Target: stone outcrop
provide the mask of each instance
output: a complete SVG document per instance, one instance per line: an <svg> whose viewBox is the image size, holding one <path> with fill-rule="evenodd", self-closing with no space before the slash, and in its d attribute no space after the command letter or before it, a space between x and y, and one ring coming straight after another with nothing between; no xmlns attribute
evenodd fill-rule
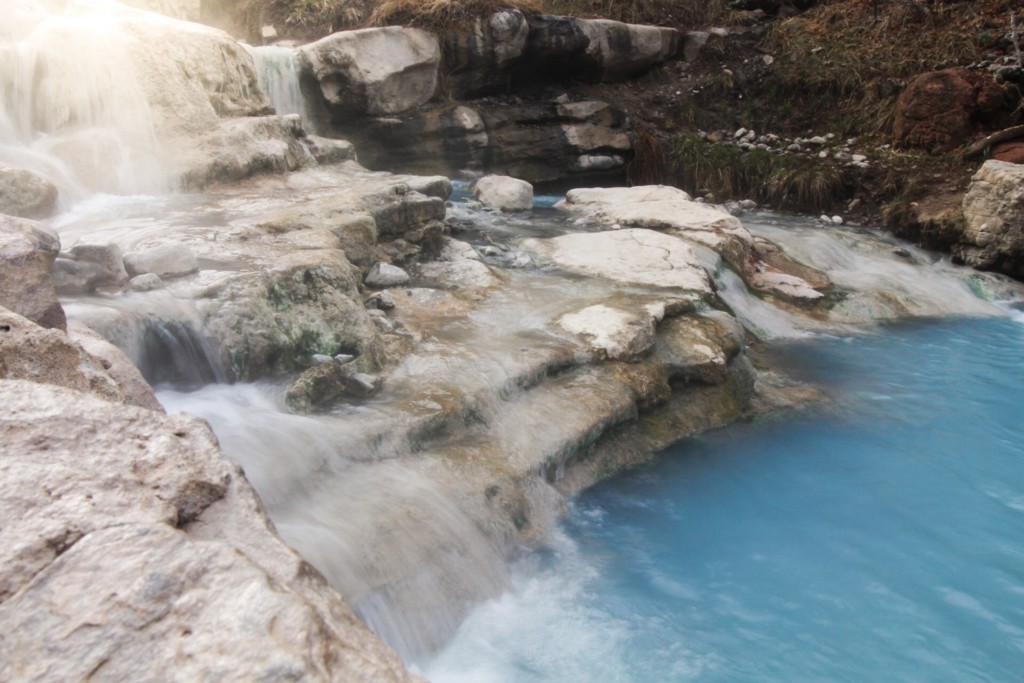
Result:
<svg viewBox="0 0 1024 683"><path fill-rule="evenodd" d="M0 627L0 679L11 682L43 680L211 680L217 679L418 682L357 618L323 577L278 538L261 502L238 466L223 456L208 425L194 417L164 414L150 387L122 352L87 328L73 323L69 332L44 328L0 305L0 440ZM4 219L5 253L27 258L5 260L0 302L20 311L32 308L33 292L5 284L27 281L17 271L37 271L36 254L51 260L60 247L55 237L27 221ZM91 248L82 248L81 255L96 255Z"/></svg>
<svg viewBox="0 0 1024 683"><path fill-rule="evenodd" d="M359 144L361 161L373 168L398 168L417 173L450 173L453 168L511 176L534 184L603 182L609 185L624 178L625 165L633 155L633 142L625 113L609 104L600 100L566 101L512 102L477 101L439 107L400 117L374 118L342 130Z"/></svg>
<svg viewBox="0 0 1024 683"><path fill-rule="evenodd" d="M704 245L719 253L737 268L742 270L748 257L753 238L737 217L718 207L692 201L687 193L676 188L664 186L639 186L631 188L589 188L570 190L560 208L588 216L605 224L662 230Z"/></svg>
<svg viewBox="0 0 1024 683"><path fill-rule="evenodd" d="M384 329L368 315L361 291L366 274L376 262L395 269L403 259L424 257L440 248L444 202L452 188L447 178L395 176L369 172L350 161L336 166L295 173L287 177L260 176L235 185L223 186L206 207L214 215L231 215L228 225L209 225L199 231L174 223L136 238L125 232L121 244L130 273L146 272L159 278L158 282L119 285L136 291L132 313L101 305L82 308L78 317L109 339L113 339L145 370L165 372L177 362L183 374L199 381L236 378L254 379L268 374L306 369L313 355L357 354L371 373L393 361L391 348L403 344L397 331ZM158 364L142 355L148 340L163 340Z"/></svg>
<svg viewBox="0 0 1024 683"><path fill-rule="evenodd" d="M303 48L310 60L338 132L358 143L361 161L370 167L418 173L446 173L462 170L513 176L531 183L620 183L634 148L626 116L613 106L601 101L539 100L529 95L525 101L513 96L526 85L581 81L605 82L627 79L680 54L681 37L677 31L659 27L555 16L528 16L513 8L475 19L466 29L444 32L441 63L429 62L444 72L446 85L460 102L429 103L434 83L427 78L428 66L419 60L430 50L419 47L420 33L392 28L337 33ZM396 59L395 77L416 81L403 87L404 98L384 87L377 102L358 81L367 77L345 75L356 69L376 69L383 80ZM365 43L373 48L355 58L355 45ZM373 56L393 39L388 56ZM499 95L503 101L477 97Z"/></svg>
<svg viewBox="0 0 1024 683"><path fill-rule="evenodd" d="M948 152L966 143L979 123L988 120L1004 108L1004 96L1002 90L988 74L957 67L919 75L910 82L897 101L893 129L894 143L899 146L917 147L935 151Z"/></svg>
<svg viewBox="0 0 1024 683"><path fill-rule="evenodd" d="M53 230L33 221L0 215L0 303L7 302L13 311L44 327L64 329L66 325L65 315L57 299L57 294L49 276L49 271L60 250L60 239Z"/></svg>
<svg viewBox="0 0 1024 683"><path fill-rule="evenodd" d="M437 85L440 60L440 49L433 35L421 30L393 26L335 33L302 48L320 85L322 95L333 116L342 120L353 116L368 115L373 116L398 114L422 105L434 96Z"/></svg>
<svg viewBox="0 0 1024 683"><path fill-rule="evenodd" d="M527 16L518 10L509 9L478 19L465 31L447 31L444 37L444 64L456 96L469 97L491 94L532 82L555 82L562 78L605 82L622 80L636 75L679 54L681 36L675 29L627 24L606 20L594 20L560 16Z"/></svg>
<svg viewBox="0 0 1024 683"><path fill-rule="evenodd" d="M528 182L507 176L488 175L476 180L471 184L470 189L476 199L486 206L505 211L527 211L531 209L533 204L533 188Z"/></svg>
<svg viewBox="0 0 1024 683"><path fill-rule="evenodd" d="M53 214L57 205L58 191L55 185L39 175L26 170L0 166L0 213L30 219L43 219Z"/></svg>
<svg viewBox="0 0 1024 683"><path fill-rule="evenodd" d="M195 418L120 406L74 390L15 380L0 380L5 406L0 422L4 443L0 464L4 474L0 497L5 523L0 535L0 676L5 681L102 678L144 680L277 679L285 677L327 681L409 681L398 659L362 626L322 577L278 539L240 468L221 455L209 426Z"/></svg>
<svg viewBox="0 0 1024 683"><path fill-rule="evenodd" d="M1000 161L990 160L985 162L972 179L969 189L963 200L963 210L966 222L963 232L953 250L954 256L968 265L984 270L992 270L1007 274L1019 279L1024 279L1024 166Z"/></svg>

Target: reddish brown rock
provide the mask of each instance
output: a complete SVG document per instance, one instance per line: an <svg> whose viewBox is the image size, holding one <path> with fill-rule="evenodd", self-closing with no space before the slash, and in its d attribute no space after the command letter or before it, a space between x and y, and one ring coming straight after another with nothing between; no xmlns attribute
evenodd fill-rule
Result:
<svg viewBox="0 0 1024 683"><path fill-rule="evenodd" d="M991 154L991 158L1001 161L1018 164L1024 164L1024 139L1019 139L1006 142L1000 143L992 147Z"/></svg>
<svg viewBox="0 0 1024 683"><path fill-rule="evenodd" d="M990 119L1004 107L1003 91L987 74L960 68L952 68L921 74L911 81L897 102L893 131L895 144L899 146L924 148L933 151L950 151L962 145L979 123Z"/></svg>

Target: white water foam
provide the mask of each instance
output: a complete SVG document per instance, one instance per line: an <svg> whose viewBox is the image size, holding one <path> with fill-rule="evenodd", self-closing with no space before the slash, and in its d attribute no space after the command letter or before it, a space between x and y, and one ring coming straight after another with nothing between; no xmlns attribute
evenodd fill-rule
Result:
<svg viewBox="0 0 1024 683"><path fill-rule="evenodd" d="M307 130L311 130L312 121L308 115L300 85L300 65L299 54L297 49L277 46L244 46L252 56L261 88L273 105L276 113L280 115L298 114Z"/></svg>

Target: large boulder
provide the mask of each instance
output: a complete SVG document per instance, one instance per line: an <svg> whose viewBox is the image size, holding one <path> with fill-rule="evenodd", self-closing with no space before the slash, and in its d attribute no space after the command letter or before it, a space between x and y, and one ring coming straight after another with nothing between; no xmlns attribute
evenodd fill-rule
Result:
<svg viewBox="0 0 1024 683"><path fill-rule="evenodd" d="M531 209L533 204L533 188L531 184L523 180L507 176L487 175L474 181L470 188L475 198L486 206L505 211L527 211Z"/></svg>
<svg viewBox="0 0 1024 683"><path fill-rule="evenodd" d="M448 79L457 96L468 97L506 91L509 87L531 83L549 83L567 79L607 82L627 79L678 55L680 51L681 34L674 29L564 16L534 15L529 17L517 9L505 9L489 16L477 18L466 30L445 32L444 41L444 64Z"/></svg>
<svg viewBox="0 0 1024 683"><path fill-rule="evenodd" d="M390 115L411 110L425 103L433 97L437 86L440 49L436 39L426 31L391 26L335 33L302 48L320 85L323 96L333 115L342 118L354 115Z"/></svg>
<svg viewBox="0 0 1024 683"><path fill-rule="evenodd" d="M919 75L909 83L897 102L893 127L894 143L899 146L917 147L935 151L950 151L965 143L979 123L987 120L1004 108L1003 92L987 73L956 67Z"/></svg>
<svg viewBox="0 0 1024 683"><path fill-rule="evenodd" d="M589 20L579 20L582 31L590 40L586 53L592 62L591 68L595 78L601 82L624 81L680 54L681 35L677 30L663 27L631 24L608 20Z"/></svg>
<svg viewBox="0 0 1024 683"><path fill-rule="evenodd" d="M292 371L302 367L312 354L333 355L343 353L366 357L367 369L376 369L381 362L381 347L378 333L363 305L358 290L358 271L349 264L340 250L324 249L309 249L281 255L267 272L252 272L232 279L206 291L204 332L220 342L222 362L238 377L251 379L273 371Z"/></svg>
<svg viewBox="0 0 1024 683"><path fill-rule="evenodd" d="M0 304L44 327L64 329L66 325L65 316L49 274L50 269L60 250L60 240L55 232L39 223L23 219L0 215Z"/></svg>
<svg viewBox="0 0 1024 683"><path fill-rule="evenodd" d="M985 162L973 178L963 201L963 209L966 225L958 243L953 248L954 255L965 263L980 269L998 271L1024 280L1024 166L995 160Z"/></svg>
<svg viewBox="0 0 1024 683"><path fill-rule="evenodd" d="M0 213L30 219L43 219L53 214L57 205L58 191L55 185L39 175L23 169L0 166Z"/></svg>
<svg viewBox="0 0 1024 683"><path fill-rule="evenodd" d="M277 174L293 171L308 164L319 151L326 164L345 154L351 154L351 150L344 145L336 152L314 142L312 148L307 142L300 117L296 115L226 118L196 140L191 151L179 151L179 183L187 190L201 190L213 184L230 182L265 173Z"/></svg>
<svg viewBox="0 0 1024 683"><path fill-rule="evenodd" d="M364 627L320 575L277 538L262 506L240 468L222 455L207 424L196 418L122 406L74 390L22 381L0 380L4 404L0 424L4 447L0 452L0 513L5 521L0 532L0 679L12 682L39 680L221 680L412 681L395 655Z"/></svg>

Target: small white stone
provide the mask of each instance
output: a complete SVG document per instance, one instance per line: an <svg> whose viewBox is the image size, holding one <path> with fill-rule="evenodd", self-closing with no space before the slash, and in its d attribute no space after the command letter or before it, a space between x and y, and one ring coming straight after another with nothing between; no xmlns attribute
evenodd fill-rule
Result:
<svg viewBox="0 0 1024 683"><path fill-rule="evenodd" d="M379 288L398 286L405 284L409 281L410 277L406 271L394 265L383 262L379 262L372 267L365 279L365 284Z"/></svg>
<svg viewBox="0 0 1024 683"><path fill-rule="evenodd" d="M840 225L844 222L842 217L838 215L835 215L831 217L831 221L833 224Z"/></svg>

